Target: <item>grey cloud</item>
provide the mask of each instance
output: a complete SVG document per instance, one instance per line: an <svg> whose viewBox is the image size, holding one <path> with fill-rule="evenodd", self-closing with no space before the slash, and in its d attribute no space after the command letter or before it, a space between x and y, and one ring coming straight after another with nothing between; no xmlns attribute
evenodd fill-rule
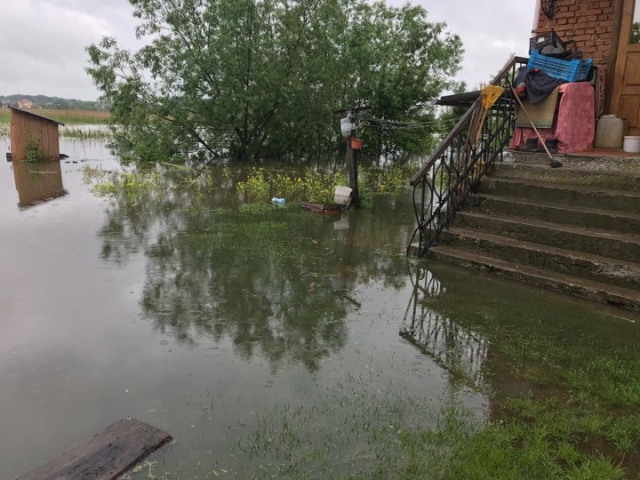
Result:
<svg viewBox="0 0 640 480"><path fill-rule="evenodd" d="M115 36L124 46L134 46L138 44L135 38L135 21L130 14L132 10L127 0L0 0L0 19L2 23L0 30L0 94L24 93L29 95L37 93L94 100L99 95L84 70L87 65L86 46L97 41L104 35ZM462 70L457 77L472 87L488 80L500 69L512 53L526 55L535 2L487 0L422 0L418 2L428 9L432 21L446 21L450 30L459 34L464 42L466 52ZM399 6L406 2L391 0L392 4Z"/></svg>

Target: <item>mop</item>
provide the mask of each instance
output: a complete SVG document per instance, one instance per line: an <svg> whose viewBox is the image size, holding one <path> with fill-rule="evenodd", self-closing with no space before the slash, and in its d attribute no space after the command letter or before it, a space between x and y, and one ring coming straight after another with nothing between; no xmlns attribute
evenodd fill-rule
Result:
<svg viewBox="0 0 640 480"><path fill-rule="evenodd" d="M549 157L550 161L550 168L559 168L563 166L561 162L555 159L549 150L543 138L536 127L529 114L525 108L515 89L511 86L511 90L514 96L528 120L531 125L544 149Z"/></svg>

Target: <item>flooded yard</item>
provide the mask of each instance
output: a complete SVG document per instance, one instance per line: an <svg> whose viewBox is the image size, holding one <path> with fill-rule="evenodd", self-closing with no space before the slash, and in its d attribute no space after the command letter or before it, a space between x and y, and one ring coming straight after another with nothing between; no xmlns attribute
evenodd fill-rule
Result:
<svg viewBox="0 0 640 480"><path fill-rule="evenodd" d="M322 478L351 476L365 478L554 478L630 478L639 473L640 421L640 326L626 314L448 266L407 260L403 252L415 225L410 194L380 197L372 208L326 219L291 207L241 205L223 172L212 172L212 195L192 189L150 189L127 195L98 196L86 182L85 166L117 171L118 163L102 141L61 140L61 151L70 156L58 165L3 165L0 169L0 310L0 470L3 478L15 478L125 417L138 418L169 432L176 440L156 453L132 478ZM468 471L499 471L489 467L520 446L532 457L505 467L505 476L473 477ZM500 422L524 420L535 432L504 433ZM7 151L7 139L0 139L0 149ZM558 418L569 410L574 418Z"/></svg>

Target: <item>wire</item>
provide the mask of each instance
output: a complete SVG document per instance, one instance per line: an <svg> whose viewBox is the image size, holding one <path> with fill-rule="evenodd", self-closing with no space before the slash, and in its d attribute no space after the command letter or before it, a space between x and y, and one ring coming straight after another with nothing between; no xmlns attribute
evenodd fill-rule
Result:
<svg viewBox="0 0 640 480"><path fill-rule="evenodd" d="M403 121L398 121L375 118L365 114L358 114L355 118L371 123L392 127L420 128L432 126L439 126L452 123L455 124L460 120L455 118L447 119L438 118L428 121L411 121L407 122Z"/></svg>
<svg viewBox="0 0 640 480"><path fill-rule="evenodd" d="M357 114L355 118L361 120L370 126L378 128L383 128L393 130L420 130L431 127L451 127L458 123L459 119L452 118L450 119L436 119L429 121L417 122L419 121L412 121L408 122L382 119L377 118L364 114Z"/></svg>

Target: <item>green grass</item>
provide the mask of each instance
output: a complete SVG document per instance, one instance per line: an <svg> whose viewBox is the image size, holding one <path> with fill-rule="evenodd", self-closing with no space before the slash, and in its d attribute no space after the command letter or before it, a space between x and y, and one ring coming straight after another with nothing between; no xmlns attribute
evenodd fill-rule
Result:
<svg viewBox="0 0 640 480"><path fill-rule="evenodd" d="M67 110L45 109L33 109L34 113L45 116L69 125L88 124L105 124L109 122L110 114L108 111L78 110ZM0 108L0 124L10 124L10 110L7 108Z"/></svg>

